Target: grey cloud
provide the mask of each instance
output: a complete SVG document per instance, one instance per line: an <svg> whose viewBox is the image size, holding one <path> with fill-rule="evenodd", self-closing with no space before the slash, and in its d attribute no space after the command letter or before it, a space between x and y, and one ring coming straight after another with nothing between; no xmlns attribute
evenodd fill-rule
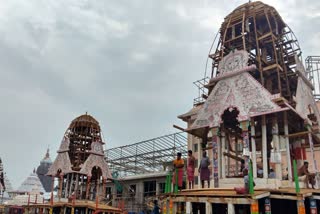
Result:
<svg viewBox="0 0 320 214"><path fill-rule="evenodd" d="M2 138L0 155L3 159L8 175L16 187L39 162L49 143L52 150L51 155L54 156L63 134L72 119L86 111L93 115L101 124L107 147L127 144L176 131L171 124L186 125L175 117L192 107L192 101L197 92L191 82L203 77L206 57L213 38L225 16L243 2L239 0L223 5L213 1L142 1L56 0L43 2L32 0L26 4L13 0L5 3L5 10L0 15L0 76L2 104L0 110L3 114L0 123ZM304 19L319 24L317 17L311 20L299 14L300 24L292 27L297 34L301 44L307 53L312 47L308 43L318 31L314 28L302 24ZM284 11L286 2L279 3L279 10ZM289 4L295 11L299 10L295 4ZM23 166L17 156L25 160Z"/></svg>

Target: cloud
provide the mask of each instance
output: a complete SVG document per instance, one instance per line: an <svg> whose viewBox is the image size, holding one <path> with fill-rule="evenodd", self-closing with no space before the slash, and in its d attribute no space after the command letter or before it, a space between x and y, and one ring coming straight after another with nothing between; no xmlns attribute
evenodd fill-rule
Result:
<svg viewBox="0 0 320 214"><path fill-rule="evenodd" d="M16 188L22 181L39 163L49 144L53 157L65 131L72 119L87 111L100 122L108 148L132 143L177 131L172 128L172 124L186 125L175 117L189 110L192 106L192 102L197 93L191 82L203 78L207 55L214 36L218 31L224 17L243 1L237 0L231 1L227 4L221 4L217 1L202 0L198 1L169 1L143 1L55 0L33 0L27 1L11 0L0 3L0 91L2 103L0 110L3 116L0 123L2 137L0 155L4 162L4 167ZM270 0L265 2L274 5L296 34L304 51L305 57L310 52L315 53L319 48L317 41L320 37L317 31L319 24L319 3L306 4L306 0L301 2L289 0L281 1Z"/></svg>

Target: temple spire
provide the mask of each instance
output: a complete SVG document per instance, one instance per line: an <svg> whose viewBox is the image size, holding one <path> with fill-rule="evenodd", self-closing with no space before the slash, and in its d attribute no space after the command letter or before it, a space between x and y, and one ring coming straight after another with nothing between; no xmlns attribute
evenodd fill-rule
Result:
<svg viewBox="0 0 320 214"><path fill-rule="evenodd" d="M50 156L49 151L49 147L48 145L47 151L45 155L45 159L48 159Z"/></svg>

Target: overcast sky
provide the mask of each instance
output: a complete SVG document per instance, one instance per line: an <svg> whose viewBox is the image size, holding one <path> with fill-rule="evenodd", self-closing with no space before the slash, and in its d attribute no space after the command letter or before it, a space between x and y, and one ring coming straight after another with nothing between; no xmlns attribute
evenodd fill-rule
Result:
<svg viewBox="0 0 320 214"><path fill-rule="evenodd" d="M197 91L192 82L204 77L206 58L213 39L224 17L235 8L246 1L230 0L225 4L215 0L174 1L170 0L44 0L0 0L0 89L1 105L0 132L1 136L0 156L4 163L5 170L14 187L17 188L43 157L48 146L51 150L51 157L55 157L62 137L71 120L87 111L100 122L107 148L128 144L175 132L171 125L177 124L185 128L185 124L179 121L176 116L190 110ZM304 56L313 55L320 55L320 0L267 0L263 2L274 6L298 37Z"/></svg>

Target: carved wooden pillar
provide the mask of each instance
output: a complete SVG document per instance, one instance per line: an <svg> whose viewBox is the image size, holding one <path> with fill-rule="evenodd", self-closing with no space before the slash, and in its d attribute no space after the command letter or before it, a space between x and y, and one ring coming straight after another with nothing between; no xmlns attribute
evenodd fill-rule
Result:
<svg viewBox="0 0 320 214"><path fill-rule="evenodd" d="M74 191L75 193L75 198L78 198L78 193L79 179L80 174L76 174L76 179Z"/></svg>
<svg viewBox="0 0 320 214"><path fill-rule="evenodd" d="M68 190L69 194L68 193L69 197L71 196L72 192L73 181L74 177L74 173L72 173L71 178L69 185L69 192Z"/></svg>
<svg viewBox="0 0 320 214"><path fill-rule="evenodd" d="M68 193L70 181L70 175L68 172L66 180L66 185L64 189L64 198L68 198L69 197Z"/></svg>
<svg viewBox="0 0 320 214"><path fill-rule="evenodd" d="M219 149L218 134L218 128L214 128L212 131L212 137L213 155L213 170L214 186L215 188L219 187L219 160L218 153Z"/></svg>
<svg viewBox="0 0 320 214"><path fill-rule="evenodd" d="M243 144L243 154L245 158L245 168L249 169L249 163L250 151L249 138L249 134L248 129L249 121L245 121L241 123L242 132Z"/></svg>
<svg viewBox="0 0 320 214"><path fill-rule="evenodd" d="M272 129L272 133L273 137L272 139L274 146L273 144L274 156L276 156L279 152L280 154L280 149L279 134L278 121L276 117L274 117L272 123L273 121ZM282 172L281 165L281 161L275 164L275 168L276 178L278 179L282 179ZM280 155L281 157L281 154Z"/></svg>
<svg viewBox="0 0 320 214"><path fill-rule="evenodd" d="M264 115L262 115L262 146L262 150L263 166L263 178L268 178L268 165L267 160L268 162L267 155L267 133L266 120L266 116Z"/></svg>
<svg viewBox="0 0 320 214"><path fill-rule="evenodd" d="M88 199L89 195L91 180L91 176L87 176L87 180L86 193L86 199Z"/></svg>
<svg viewBox="0 0 320 214"><path fill-rule="evenodd" d="M309 130L308 137L310 147L311 157L313 167L313 171L315 172L319 171L318 170L315 154L314 149L314 145L311 132L312 130L310 125L308 125L308 132Z"/></svg>
<svg viewBox="0 0 320 214"><path fill-rule="evenodd" d="M206 211L205 213L208 214L212 214L212 203L208 202L205 203Z"/></svg>
<svg viewBox="0 0 320 214"><path fill-rule="evenodd" d="M83 199L83 195L84 181L84 175L81 175L81 180L80 184L81 182L80 189L80 199Z"/></svg>
<svg viewBox="0 0 320 214"><path fill-rule="evenodd" d="M53 198L54 184L54 177L55 179L54 175L52 178L51 191L50 203L51 207L53 204Z"/></svg>
<svg viewBox="0 0 320 214"><path fill-rule="evenodd" d="M223 129L221 129L221 178L225 178L226 177L225 162L225 154L224 156L225 150L225 131L224 133Z"/></svg>
<svg viewBox="0 0 320 214"><path fill-rule="evenodd" d="M292 172L292 168L291 157L289 141L289 133L288 124L287 113L285 110L284 115L284 132L285 136L286 150L287 160L288 176L289 181L292 181L292 174L293 176Z"/></svg>
<svg viewBox="0 0 320 214"><path fill-rule="evenodd" d="M107 179L105 178L103 178L103 185L102 189L103 187L102 193L102 197L105 198L106 194L106 183Z"/></svg>
<svg viewBox="0 0 320 214"><path fill-rule="evenodd" d="M256 155L256 151L255 134L255 123L254 119L251 119L251 144L252 158L251 156L252 160L253 176L255 178L257 178L257 168Z"/></svg>
<svg viewBox="0 0 320 214"><path fill-rule="evenodd" d="M62 173L60 173L59 180L59 190L58 195L60 201L62 194L62 190L63 184L64 174Z"/></svg>

